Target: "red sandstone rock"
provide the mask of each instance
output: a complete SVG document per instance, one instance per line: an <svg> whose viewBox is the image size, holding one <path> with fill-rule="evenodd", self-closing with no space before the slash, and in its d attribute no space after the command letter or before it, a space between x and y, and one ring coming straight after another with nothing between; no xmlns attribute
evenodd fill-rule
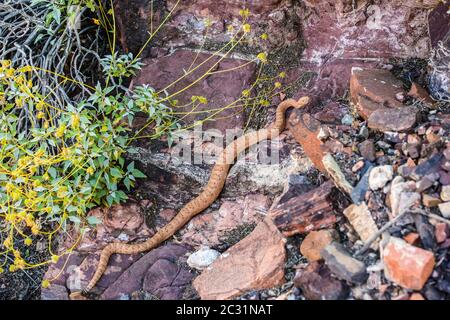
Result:
<svg viewBox="0 0 450 320"><path fill-rule="evenodd" d="M205 20L208 20L210 24L208 31L208 38L216 42L222 42L230 39L231 34L226 32L228 27L232 26L237 30L242 23L242 18L239 11L244 8L248 8L250 14L247 20L252 26L251 32L247 36L248 40L248 45L253 46L259 45L265 47L284 47L293 43L300 41L300 29L296 23L298 19L297 12L300 9L297 3L293 3L285 0L249 0L244 3L240 1L228 0L222 1L219 6L209 0L193 0L189 1L181 1L175 9L173 18L166 27L171 34L170 45L202 44L206 30ZM167 0L167 6L169 10L173 9L178 0ZM262 42L259 36L263 33L268 33L268 40Z"/></svg>
<svg viewBox="0 0 450 320"><path fill-rule="evenodd" d="M96 217L102 223L98 225L89 232L85 233L77 247L77 251L90 252L101 249L109 242L119 240L123 242L128 242L141 239L145 239L152 235L154 231L150 230L144 222L144 217L141 211L149 205L146 201L138 202L131 201L125 204L115 205L109 208L98 207L88 212L88 216ZM73 242L78 239L78 230L73 230L71 237L68 237L64 246L66 248L73 246ZM165 220L162 224L166 224ZM161 225L157 223L155 225Z"/></svg>
<svg viewBox="0 0 450 320"><path fill-rule="evenodd" d="M380 131L384 132L389 131L393 131L402 132L411 130L414 126L417 120L418 109L412 106L405 107L401 108L390 108L392 109L385 108L374 111L371 115L368 120L368 124L369 128Z"/></svg>
<svg viewBox="0 0 450 320"><path fill-rule="evenodd" d="M397 100L396 95L399 93L404 93L402 82L395 78L390 71L379 69L368 69L354 68L352 71L352 76L350 82L350 92L352 101L356 106L362 117L367 120L370 116L371 112L366 111L366 107L373 109L372 105L366 106L365 101L359 100L359 96L365 98L372 103L379 106L375 109L386 108L396 108L403 107L403 104Z"/></svg>
<svg viewBox="0 0 450 320"><path fill-rule="evenodd" d="M408 234L402 238L408 243L412 245L417 245L419 243L420 237L418 233L412 232Z"/></svg>
<svg viewBox="0 0 450 320"><path fill-rule="evenodd" d="M435 226L435 234L436 240L438 243L442 243L443 242L450 237L450 229L447 223L437 223Z"/></svg>
<svg viewBox="0 0 450 320"><path fill-rule="evenodd" d="M295 110L289 118L288 126L290 131L298 142L300 143L305 153L313 163L315 167L324 173L326 173L322 160L323 156L327 153L327 149L323 143L317 137L320 130L320 122L309 115L309 114L300 112Z"/></svg>
<svg viewBox="0 0 450 320"><path fill-rule="evenodd" d="M398 101L398 96L404 94L403 86L402 82L398 80L387 70L353 68L350 84L350 90L352 102L356 105L356 108L361 117L368 121L368 126L373 129L383 131L394 131L398 132L410 130L416 122L418 109L411 107L405 107L402 103Z"/></svg>
<svg viewBox="0 0 450 320"><path fill-rule="evenodd" d="M310 261L316 261L322 259L321 253L322 249L323 249L333 241L338 241L339 237L336 231L331 229L327 229L329 230L312 231L305 237L300 246L300 251L302 255L306 257Z"/></svg>
<svg viewBox="0 0 450 320"><path fill-rule="evenodd" d="M191 96L204 96L209 102L205 104L201 104L194 110L198 113L183 117L183 121L190 124L212 115L207 110L223 108L225 109L214 115L212 119L220 118L222 121L209 121L203 125L203 129L215 128L220 130L224 133L226 129L241 128L245 122L241 108L224 108L235 101L240 97L243 90L251 85L256 65L246 63L246 61L227 58L220 62L218 57L211 58L211 55L202 53L198 54L187 50L179 50L169 55L153 59L142 60L146 65L133 81L133 86L147 84L159 91L166 88L169 94L179 93L172 97L178 101L178 106L189 105L188 107L181 107L176 110L180 112L187 112L192 111ZM238 67L243 64L247 65L232 71L212 74L201 78L211 67L213 71L221 71ZM186 70L193 69L199 67L172 86L168 86L184 75ZM181 92L180 91L195 82L198 78L202 80ZM195 64L191 67L193 60Z"/></svg>
<svg viewBox="0 0 450 320"><path fill-rule="evenodd" d="M435 264L435 259L433 253L429 251L413 246L402 240L402 239L391 237L388 242L383 251L383 259L386 277L397 284L405 288L415 290L421 290L431 274Z"/></svg>
<svg viewBox="0 0 450 320"><path fill-rule="evenodd" d="M194 280L193 285L202 299L210 299L215 300L230 299L251 290L257 290L269 288L280 285L285 281L284 276L284 266L286 255L284 245L285 241L283 237L271 221L266 219L259 224L251 234L232 247L215 260L212 265L205 270Z"/></svg>
<svg viewBox="0 0 450 320"><path fill-rule="evenodd" d="M434 104L434 102L428 93L424 88L417 84L418 83L413 82L410 91L408 92L408 96L410 96L425 103L430 105Z"/></svg>
<svg viewBox="0 0 450 320"><path fill-rule="evenodd" d="M370 5L365 2L354 2L346 0L330 1L322 0L314 1L308 0L312 5L301 14L303 34L307 47L305 54L306 58L321 64L337 58L342 60L355 58L355 62L361 58L386 58L394 56L403 57L416 56L426 58L429 51L427 32L427 19L428 9L418 5L405 5L405 1L397 1L383 0Z"/></svg>
<svg viewBox="0 0 450 320"><path fill-rule="evenodd" d="M414 293L410 296L409 300L425 300L425 298L419 293Z"/></svg>
<svg viewBox="0 0 450 320"><path fill-rule="evenodd" d="M202 245L211 247L216 246L221 243L221 239L225 233L233 230L245 224L255 224L259 222L263 219L263 215L257 210L268 210L270 203L269 197L261 194L250 194L243 198L237 198L233 200L225 200L219 209L211 212L206 212L193 218L187 225L182 232L182 236L183 242L195 246Z"/></svg>

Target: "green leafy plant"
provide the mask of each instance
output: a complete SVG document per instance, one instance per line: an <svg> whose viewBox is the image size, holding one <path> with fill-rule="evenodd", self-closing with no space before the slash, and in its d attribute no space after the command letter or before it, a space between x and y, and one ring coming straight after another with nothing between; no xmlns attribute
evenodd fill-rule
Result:
<svg viewBox="0 0 450 320"><path fill-rule="evenodd" d="M146 176L131 163L126 166L124 156L129 140L129 134L133 120L137 112L147 112L150 121L160 125L172 125L176 122L170 114L171 109L161 104L157 104L154 90L146 86L136 88L133 93L125 92L112 84L105 88L99 84L89 98L74 105L67 105L64 110L60 110L52 118L49 111L53 107L36 91L29 75L34 67L28 66L17 69L13 68L10 61L1 61L0 74L0 142L0 216L2 220L3 234L9 235L3 240L4 254L14 253L15 261L10 267L10 271L37 266L25 261L15 246L14 238L21 237L29 244L34 235L52 235L66 226L67 220L80 225L84 220L84 214L88 209L98 205L110 206L121 202L128 197L118 186L121 182L129 191L137 179ZM104 69L111 76L127 76L139 68L139 62L127 65L127 71L121 65L116 71L113 66ZM49 232L46 228L54 222L58 226ZM35 117L23 117L24 109ZM118 57L117 61L125 61L127 57ZM57 259L53 253L49 262ZM91 219L87 223L97 223Z"/></svg>

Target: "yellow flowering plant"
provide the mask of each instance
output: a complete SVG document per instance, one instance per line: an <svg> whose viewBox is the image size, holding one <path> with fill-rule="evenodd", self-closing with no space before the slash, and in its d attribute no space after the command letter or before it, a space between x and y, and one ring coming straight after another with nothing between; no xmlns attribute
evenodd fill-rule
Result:
<svg viewBox="0 0 450 320"><path fill-rule="evenodd" d="M15 258L8 270L12 272L36 266L26 261L19 251L17 238L21 238L26 246L32 245L34 237L47 236L51 243L51 236L64 229L69 221L78 225L100 223L94 217L85 219L84 214L88 209L98 205L110 206L124 200L128 197L118 186L122 183L129 191L137 179L146 176L131 163L125 166L124 154L128 145L131 125L136 112L147 112L149 120L165 127L165 134L169 134L171 128L177 128L177 124L170 115L171 109L157 102L157 96L152 88L145 86L136 88L132 93L119 91L117 86L121 81L110 81L111 85L105 88L98 84L89 98L74 105L68 105L55 113L51 112L52 108L36 90L37 86L29 82L30 68L14 68L10 61L4 60L0 62L0 92L4 100L0 107L0 223L6 236L1 242L0 251L4 256L13 254ZM123 66L111 65L103 70L109 78L127 76L140 67L139 62ZM50 258L42 263L55 263L59 256L50 251ZM123 61L131 57L126 58L120 57L116 61ZM28 116L24 117L24 109Z"/></svg>

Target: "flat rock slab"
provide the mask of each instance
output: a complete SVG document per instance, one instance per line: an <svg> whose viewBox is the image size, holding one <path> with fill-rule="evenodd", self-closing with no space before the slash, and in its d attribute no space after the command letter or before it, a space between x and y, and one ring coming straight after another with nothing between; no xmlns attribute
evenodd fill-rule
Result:
<svg viewBox="0 0 450 320"><path fill-rule="evenodd" d="M209 121L204 124L203 129L218 129L223 132L227 129L242 128L244 124L243 108L232 105L240 96L243 90L251 85L255 70L255 64L249 64L245 61L227 58L219 61L219 57L203 53L197 53L187 50L178 50L173 53L165 56L143 60L145 65L137 76L132 82L132 86L149 85L157 90L167 89L168 94L173 94L173 100L178 100L178 106L190 105L186 107L177 107L176 112L188 112L194 110L190 100L194 96L204 96L209 102L205 104L195 105L195 113L188 115L182 115L185 123L192 124L196 121L212 116L212 120L221 118L221 121ZM212 113L207 111L214 109L219 109L224 107L224 110ZM229 69L237 68L229 72L220 72ZM219 72L210 74L204 76L207 72ZM181 77L183 77L180 81L176 81Z"/></svg>
<svg viewBox="0 0 450 320"><path fill-rule="evenodd" d="M390 131L400 132L412 129L417 120L418 108L403 105L403 100L406 94L403 88L403 83L395 77L390 71L382 69L373 69L353 68L350 83L350 90L351 100L356 107L359 114L363 119L368 120L368 124L369 128L383 132Z"/></svg>
<svg viewBox="0 0 450 320"><path fill-rule="evenodd" d="M199 276L194 280L193 285L202 299L220 300L225 299L230 299L251 290L257 290L271 288L280 285L284 282L284 265L286 257L285 247L285 240L281 234L273 224L266 219L259 223L252 233L224 253L209 267Z"/></svg>
<svg viewBox="0 0 450 320"><path fill-rule="evenodd" d="M377 130L384 132L388 131L403 132L408 131L412 129L416 123L418 114L418 109L412 106L405 106L400 108L385 108L376 110L372 113L368 119L368 127L372 129Z"/></svg>
<svg viewBox="0 0 450 320"><path fill-rule="evenodd" d="M186 261L187 248L183 246L174 244L169 244L150 251L128 268L105 290L101 296L102 299L118 299L131 294L139 290L144 290L159 299L165 300L182 299L184 292L194 276L194 274L190 272L188 268L182 266L181 263Z"/></svg>
<svg viewBox="0 0 450 320"><path fill-rule="evenodd" d="M141 241L148 239L155 232L147 227L144 221L143 207L151 206L147 200L138 202L131 201L122 205L116 205L110 208L100 208L92 210L89 215L98 217L103 223L85 235L72 253L61 256L58 262L50 265L44 277L51 282L51 286L42 289L41 294L42 299L56 300L67 299L69 294L82 290L88 283L96 270L101 249L108 243L121 241L127 243L137 240ZM143 255L131 255L115 254L111 257L106 270L92 292L103 299L128 299L136 291L143 291L150 295L159 299L181 299L186 289L194 276L186 264L188 247L174 244L169 244L162 246ZM161 212L161 216L155 220L155 230L167 223L174 214ZM62 243L58 251L65 251L74 244L68 240ZM72 239L76 239L76 235L72 233Z"/></svg>
<svg viewBox="0 0 450 320"><path fill-rule="evenodd" d="M370 112L364 110L366 106L365 104L358 105L360 95L361 96L366 98L370 101L381 105L388 108L403 107L402 103L397 98L398 93L406 95L406 94L403 88L403 84L400 80L396 79L390 71L381 69L372 69L354 68L352 71L352 75L350 85L352 103L356 104L361 116L366 119L370 116Z"/></svg>

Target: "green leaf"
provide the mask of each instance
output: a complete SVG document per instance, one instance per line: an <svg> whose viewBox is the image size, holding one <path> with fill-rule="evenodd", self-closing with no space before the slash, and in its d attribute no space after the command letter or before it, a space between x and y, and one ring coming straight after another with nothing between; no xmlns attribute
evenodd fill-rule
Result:
<svg viewBox="0 0 450 320"><path fill-rule="evenodd" d="M50 167L48 170L48 174L54 179L56 178L57 174L57 172L55 168L54 167Z"/></svg>
<svg viewBox="0 0 450 320"><path fill-rule="evenodd" d="M134 161L132 162L127 166L127 170L128 172L132 172L134 169Z"/></svg>
<svg viewBox="0 0 450 320"><path fill-rule="evenodd" d="M118 168L113 167L110 171L111 175L112 176L117 178L121 178L123 176L121 172Z"/></svg>
<svg viewBox="0 0 450 320"><path fill-rule="evenodd" d="M147 177L144 173L137 169L135 169L132 171L132 175L137 178L145 178Z"/></svg>
<svg viewBox="0 0 450 320"><path fill-rule="evenodd" d="M88 219L87 220L88 224L93 225L97 225L102 223L102 222L98 217L94 216L90 216L86 218Z"/></svg>
<svg viewBox="0 0 450 320"><path fill-rule="evenodd" d="M130 191L131 186L131 182L129 178L127 177L126 177L123 182L128 191Z"/></svg>
<svg viewBox="0 0 450 320"><path fill-rule="evenodd" d="M77 216L69 216L69 218L68 216L69 220L73 222L78 224L81 223L81 219Z"/></svg>

